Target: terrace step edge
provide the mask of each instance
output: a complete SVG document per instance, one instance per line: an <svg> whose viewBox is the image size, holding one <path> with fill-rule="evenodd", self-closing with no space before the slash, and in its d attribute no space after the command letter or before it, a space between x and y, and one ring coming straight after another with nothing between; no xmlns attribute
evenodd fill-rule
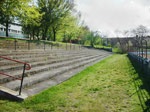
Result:
<svg viewBox="0 0 150 112"><path fill-rule="evenodd" d="M20 96L19 93L20 92L14 91L13 90L0 86L0 97L3 97L1 98L13 101L21 101L25 100L28 96L25 94L23 93L22 92Z"/></svg>

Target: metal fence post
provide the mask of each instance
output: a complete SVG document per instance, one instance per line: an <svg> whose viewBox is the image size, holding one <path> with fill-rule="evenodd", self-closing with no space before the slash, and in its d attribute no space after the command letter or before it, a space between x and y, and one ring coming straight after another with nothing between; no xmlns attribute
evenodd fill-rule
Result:
<svg viewBox="0 0 150 112"><path fill-rule="evenodd" d="M30 50L30 42L28 40L28 50Z"/></svg>
<svg viewBox="0 0 150 112"><path fill-rule="evenodd" d="M22 87L24 76L25 72L26 64L24 64L22 77L21 82L19 93L19 95L21 95Z"/></svg>
<svg viewBox="0 0 150 112"><path fill-rule="evenodd" d="M44 43L44 52L45 50L45 41Z"/></svg>
<svg viewBox="0 0 150 112"><path fill-rule="evenodd" d="M59 47L59 42L58 45L58 50L60 46Z"/></svg>
<svg viewBox="0 0 150 112"><path fill-rule="evenodd" d="M67 41L66 43L66 51L67 49Z"/></svg>
<svg viewBox="0 0 150 112"><path fill-rule="evenodd" d="M71 42L70 44L70 51L71 49Z"/></svg>
<svg viewBox="0 0 150 112"><path fill-rule="evenodd" d="M15 51L17 49L16 46L17 46L16 43L17 41L15 39L14 43L15 41Z"/></svg>

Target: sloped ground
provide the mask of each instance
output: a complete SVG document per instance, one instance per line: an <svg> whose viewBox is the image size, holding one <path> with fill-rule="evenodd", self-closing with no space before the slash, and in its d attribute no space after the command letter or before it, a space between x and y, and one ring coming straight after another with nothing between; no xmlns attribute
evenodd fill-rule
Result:
<svg viewBox="0 0 150 112"><path fill-rule="evenodd" d="M93 66L89 67L69 80L57 86L54 86L34 96L29 98L23 102L21 103L11 102L3 100L0 100L0 112L52 112L50 111L59 112L142 112L142 110L135 87L133 81L131 77L131 73L132 75L136 74L134 69L126 55L114 55Z"/></svg>

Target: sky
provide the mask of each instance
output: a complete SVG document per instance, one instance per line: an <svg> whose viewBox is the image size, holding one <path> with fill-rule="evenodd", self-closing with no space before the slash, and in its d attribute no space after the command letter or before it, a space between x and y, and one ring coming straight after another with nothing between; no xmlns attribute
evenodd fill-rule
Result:
<svg viewBox="0 0 150 112"><path fill-rule="evenodd" d="M82 18L80 19L84 20L85 24L88 25L91 30L96 31L103 35L107 35L110 37L114 37L118 35L116 32L119 31L129 30L138 27L139 25L143 25L149 28L150 28L150 0L75 0L76 5L75 8L82 13Z"/></svg>

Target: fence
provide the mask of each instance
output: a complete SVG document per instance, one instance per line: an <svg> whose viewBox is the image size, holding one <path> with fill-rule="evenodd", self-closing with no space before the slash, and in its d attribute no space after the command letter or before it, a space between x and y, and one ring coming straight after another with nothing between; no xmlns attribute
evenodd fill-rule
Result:
<svg viewBox="0 0 150 112"><path fill-rule="evenodd" d="M79 44L65 43L54 42L48 41L37 41L33 42L35 41L25 40L0 40L0 49L8 49L15 50L24 49L28 50L35 49L44 49L42 50L51 49L55 49L53 48L58 49L74 50L80 50L84 48L83 45Z"/></svg>
<svg viewBox="0 0 150 112"><path fill-rule="evenodd" d="M129 50L128 55L130 59L134 64L138 65L138 66L141 70L142 72L148 76L150 76L150 50L149 52L150 48L148 45L148 44L147 40L144 39L139 42L137 41L134 46L130 46L128 50Z"/></svg>

